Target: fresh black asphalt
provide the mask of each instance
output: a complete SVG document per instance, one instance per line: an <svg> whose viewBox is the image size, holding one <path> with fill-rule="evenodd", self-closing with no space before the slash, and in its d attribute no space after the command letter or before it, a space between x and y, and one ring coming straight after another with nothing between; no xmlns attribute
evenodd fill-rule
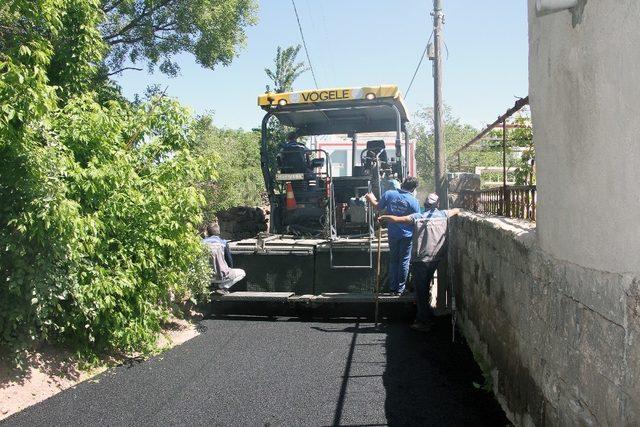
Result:
<svg viewBox="0 0 640 427"><path fill-rule="evenodd" d="M468 348L460 338L452 345L448 320L442 318L430 334L411 331L406 323L391 323L375 329L373 324L354 320L335 322L305 322L294 319L262 320L255 318L207 319L201 323L203 334L149 361L114 368L91 380L78 385L5 420L7 425L29 426L52 425L222 425L254 426L405 425L504 425L508 422L493 396L473 385L482 382L482 376Z"/></svg>

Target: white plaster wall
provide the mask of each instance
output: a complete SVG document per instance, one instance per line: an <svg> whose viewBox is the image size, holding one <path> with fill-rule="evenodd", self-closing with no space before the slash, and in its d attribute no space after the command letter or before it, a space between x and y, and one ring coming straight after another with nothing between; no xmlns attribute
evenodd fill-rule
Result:
<svg viewBox="0 0 640 427"><path fill-rule="evenodd" d="M640 272L640 0L588 0L573 12L564 11L544 16L535 16L535 0L529 0L529 48L530 98L537 158L537 171L539 195L538 234L541 248L556 257L583 266L609 272Z"/></svg>

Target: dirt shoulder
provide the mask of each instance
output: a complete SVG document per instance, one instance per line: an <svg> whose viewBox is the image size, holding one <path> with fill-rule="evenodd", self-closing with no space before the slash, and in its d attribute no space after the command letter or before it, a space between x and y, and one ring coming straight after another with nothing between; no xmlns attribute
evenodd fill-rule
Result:
<svg viewBox="0 0 640 427"><path fill-rule="evenodd" d="M27 365L25 369L19 370L15 368L7 361L0 359L0 421L15 413L44 400L64 390L74 386L103 372L110 367L126 362L126 358L105 358L101 366L88 370L82 370L71 352L59 348L44 344L36 350L28 352L26 359ZM160 338L158 344L160 349L165 350L183 343L199 334L197 323L202 319L202 315L198 313L193 313L189 320L172 318L163 326L163 334Z"/></svg>

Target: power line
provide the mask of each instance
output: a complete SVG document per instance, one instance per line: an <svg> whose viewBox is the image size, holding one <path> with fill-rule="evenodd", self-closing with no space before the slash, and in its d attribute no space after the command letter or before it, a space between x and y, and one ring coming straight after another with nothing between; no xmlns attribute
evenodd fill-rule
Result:
<svg viewBox="0 0 640 427"><path fill-rule="evenodd" d="M331 47L332 45L329 40L329 38L326 23L326 19L324 10L323 5L323 1L318 2L320 9L322 21L324 40L323 46L325 47L325 52L329 51L329 58L328 63L329 63L333 80L335 82L337 81L336 76L334 64L332 58L334 58L333 51Z"/></svg>
<svg viewBox="0 0 640 427"><path fill-rule="evenodd" d="M420 57L420 59L414 72L410 82L405 92L404 96L405 100L408 96L410 90L417 74L420 68L424 58L427 52L429 44L431 40L431 36L426 44L422 53Z"/></svg>
<svg viewBox="0 0 640 427"><path fill-rule="evenodd" d="M299 17L295 2L295 0L292 0L292 3L296 17L301 37L305 51L310 70L311 70L312 75L315 85L316 89L318 88L318 84L316 78L313 67L311 62L310 57L304 36L303 31Z"/></svg>

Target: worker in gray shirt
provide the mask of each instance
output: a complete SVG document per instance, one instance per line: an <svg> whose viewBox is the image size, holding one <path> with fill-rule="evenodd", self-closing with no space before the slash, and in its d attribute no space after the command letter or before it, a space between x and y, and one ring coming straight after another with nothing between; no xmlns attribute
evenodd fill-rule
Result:
<svg viewBox="0 0 640 427"><path fill-rule="evenodd" d="M379 216L381 221L387 220L394 223L413 224L411 267L412 278L416 291L415 295L417 308L416 321L411 325L412 329L426 332L430 329L433 313L430 306L431 292L431 283L440 261L446 257L448 218L460 214L460 209L438 210L438 196L434 193L430 193L424 202L425 212L403 216L385 215Z"/></svg>
<svg viewBox="0 0 640 427"><path fill-rule="evenodd" d="M223 295L228 293L230 288L244 278L246 274L244 270L237 268L233 268L233 261L228 242L220 237L220 226L216 223L212 223L207 226L207 237L202 241L208 248L210 252L210 264L213 271L212 284L215 288L212 293Z"/></svg>

